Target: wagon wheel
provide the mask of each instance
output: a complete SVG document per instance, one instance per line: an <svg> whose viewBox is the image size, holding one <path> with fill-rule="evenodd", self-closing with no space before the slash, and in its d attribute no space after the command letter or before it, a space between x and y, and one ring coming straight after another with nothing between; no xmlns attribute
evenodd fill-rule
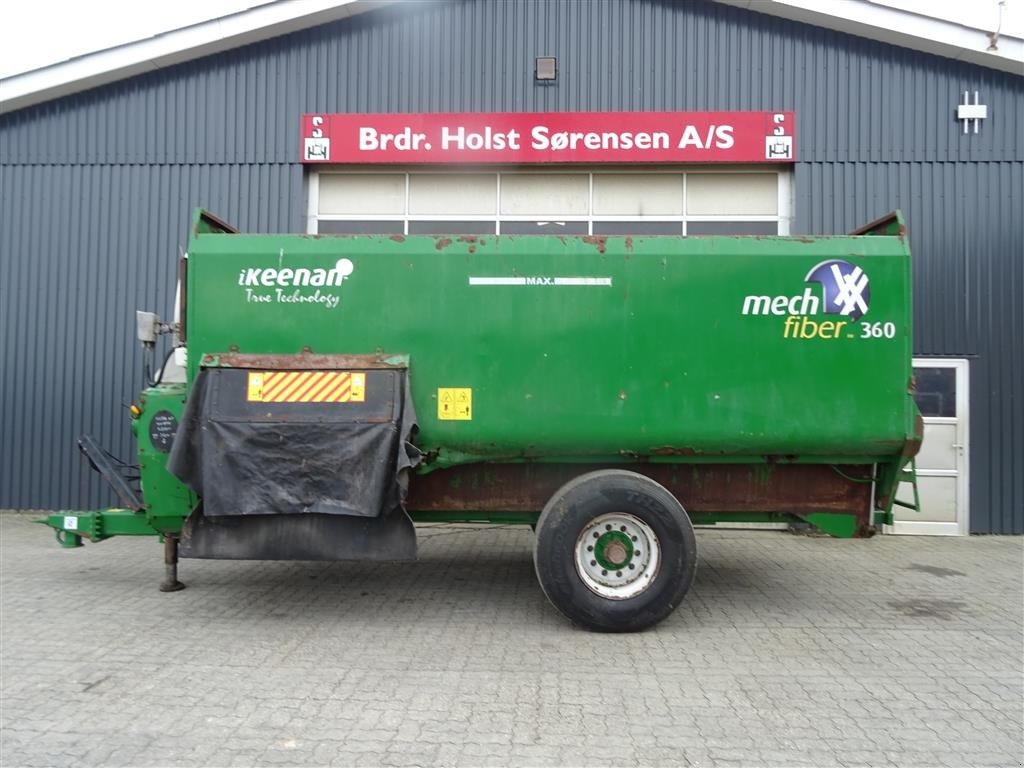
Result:
<svg viewBox="0 0 1024 768"><path fill-rule="evenodd" d="M549 501L538 520L533 559L540 585L551 603L574 623L592 630L617 632L642 630L659 622L675 609L693 582L696 566L696 541L691 522L677 499L657 482L637 473L621 470L601 470L580 476L563 486Z"/></svg>

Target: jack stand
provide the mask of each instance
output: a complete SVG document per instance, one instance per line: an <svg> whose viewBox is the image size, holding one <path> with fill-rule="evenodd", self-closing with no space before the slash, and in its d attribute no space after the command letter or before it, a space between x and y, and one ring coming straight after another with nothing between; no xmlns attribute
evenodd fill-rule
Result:
<svg viewBox="0 0 1024 768"><path fill-rule="evenodd" d="M83 546L82 538L80 535L67 531L57 531L57 539L63 548L75 548Z"/></svg>
<svg viewBox="0 0 1024 768"><path fill-rule="evenodd" d="M177 580L178 549L178 537L170 535L164 535L164 542L165 580L160 584L159 589L162 592L172 592L184 589L185 585Z"/></svg>

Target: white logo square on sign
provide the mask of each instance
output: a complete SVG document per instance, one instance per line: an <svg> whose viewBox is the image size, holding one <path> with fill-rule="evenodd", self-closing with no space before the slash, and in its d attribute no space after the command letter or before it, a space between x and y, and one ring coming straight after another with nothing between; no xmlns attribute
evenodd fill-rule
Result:
<svg viewBox="0 0 1024 768"><path fill-rule="evenodd" d="M776 159L780 160L793 158L793 136L767 136L765 139L765 159L771 160Z"/></svg>
<svg viewBox="0 0 1024 768"><path fill-rule="evenodd" d="M330 160L330 138L304 138L304 159L308 161L312 160L319 161L326 161Z"/></svg>

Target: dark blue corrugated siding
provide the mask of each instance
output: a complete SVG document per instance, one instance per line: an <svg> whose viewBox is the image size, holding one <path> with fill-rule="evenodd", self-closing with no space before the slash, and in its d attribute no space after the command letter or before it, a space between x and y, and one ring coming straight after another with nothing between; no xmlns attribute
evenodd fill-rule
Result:
<svg viewBox="0 0 1024 768"><path fill-rule="evenodd" d="M148 308L171 317L177 256L184 250L191 208L202 203L255 231L290 230L303 207L302 170L292 165L36 165L4 167L3 172L0 277L3 311L3 364L0 368L0 423L7 438L0 443L0 507L62 507L109 503L96 478L76 454L75 437L89 431L116 454L130 458L132 449L124 405L134 400L142 382L140 353L134 339L134 309Z"/></svg>
<svg viewBox="0 0 1024 768"><path fill-rule="evenodd" d="M970 361L970 523L974 532L1024 532L1024 366L1024 215L1024 162L966 163L812 163L797 165L797 220L801 231L817 234L847 231L891 208L901 208L907 217L914 268L915 353L921 356L967 357Z"/></svg>
<svg viewBox="0 0 1024 768"><path fill-rule="evenodd" d="M971 526L975 531L1024 532L1024 399L1022 283L1020 210L1024 207L1024 78L721 5L644 0L456 0L400 5L187 63L0 117L0 259L4 354L0 418L10 439L0 445L0 506L46 507L98 504L106 498L73 455L74 435L88 429L124 454L131 452L120 403L133 397L140 378L131 320L136 306L168 312L176 252L183 243L189 208L202 203L249 231L303 230L303 172L297 164L301 112L555 111L580 110L793 109L798 114L797 232L843 232L898 205L908 214L916 266L916 346L919 353L972 358ZM953 116L962 91L977 89L990 110L980 134L964 136ZM532 82L533 58L557 55L560 79L553 87Z"/></svg>

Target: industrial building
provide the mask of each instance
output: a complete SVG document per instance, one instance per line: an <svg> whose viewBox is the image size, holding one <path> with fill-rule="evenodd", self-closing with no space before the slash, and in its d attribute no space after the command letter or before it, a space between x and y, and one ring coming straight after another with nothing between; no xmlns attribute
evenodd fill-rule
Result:
<svg viewBox="0 0 1024 768"><path fill-rule="evenodd" d="M243 231L345 234L825 235L848 232L898 207L906 217L914 263L915 378L927 436L918 462L923 510L899 512L892 531L929 534L1024 533L1024 42L867 2L853 3L843 19L803 2L673 2L666 0L455 0L405 2L297 0L275 3L0 81L0 288L4 364L0 373L0 508L84 508L109 504L108 492L76 453L75 439L86 432L120 456L133 454L126 410L143 383L133 311L148 308L169 319L191 210L202 205Z"/></svg>

